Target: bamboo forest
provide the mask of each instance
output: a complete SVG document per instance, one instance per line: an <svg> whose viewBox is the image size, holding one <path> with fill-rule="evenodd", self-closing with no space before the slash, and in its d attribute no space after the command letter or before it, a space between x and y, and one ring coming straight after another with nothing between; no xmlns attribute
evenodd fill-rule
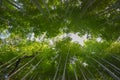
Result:
<svg viewBox="0 0 120 80"><path fill-rule="evenodd" d="M120 0L0 0L0 80L120 80Z"/></svg>

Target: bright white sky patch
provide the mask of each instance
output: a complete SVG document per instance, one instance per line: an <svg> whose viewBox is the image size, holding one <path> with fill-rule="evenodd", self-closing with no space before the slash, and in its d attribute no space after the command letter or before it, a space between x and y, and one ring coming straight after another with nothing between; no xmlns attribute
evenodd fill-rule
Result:
<svg viewBox="0 0 120 80"><path fill-rule="evenodd" d="M101 42L103 40L101 39L103 38L100 37L96 38L97 43L98 42Z"/></svg>
<svg viewBox="0 0 120 80"><path fill-rule="evenodd" d="M7 38L11 35L10 34L8 30L4 30L1 34L0 32L0 38L3 39Z"/></svg>
<svg viewBox="0 0 120 80"><path fill-rule="evenodd" d="M80 37L77 32L76 34L71 33L69 34L72 39L72 42L77 42L81 45L84 46L84 41L87 40L87 34L86 34L81 37Z"/></svg>
<svg viewBox="0 0 120 80"><path fill-rule="evenodd" d="M66 34L66 33L55 37L51 39L46 39L49 41L50 45L54 45L54 42L58 40L62 39L66 37L70 37L72 40L72 42L76 42L80 44L82 46L84 46L84 41L88 40L87 39L87 34L86 34L81 37L77 34L79 33L74 33L76 34L72 33ZM27 35L27 39L31 40L32 42L34 39L38 42L41 42L46 35L46 32L40 36L36 38L34 36L35 34L34 33L30 33ZM98 41L99 41L99 40L98 39Z"/></svg>
<svg viewBox="0 0 120 80"><path fill-rule="evenodd" d="M89 65L85 62L83 62L83 66L85 67Z"/></svg>
<svg viewBox="0 0 120 80"><path fill-rule="evenodd" d="M84 41L88 40L87 39L87 34L86 34L81 37L77 34L79 33L74 34L74 33L65 34L67 33L61 35L54 37L56 38L50 39L49 40L50 45L54 45L54 42L58 40L60 40L66 37L70 37L72 40L72 42L76 42L82 46L84 46Z"/></svg>
<svg viewBox="0 0 120 80"><path fill-rule="evenodd" d="M35 39L34 35L36 34L32 33L30 33L27 35L27 39L33 41L34 41L34 37Z"/></svg>

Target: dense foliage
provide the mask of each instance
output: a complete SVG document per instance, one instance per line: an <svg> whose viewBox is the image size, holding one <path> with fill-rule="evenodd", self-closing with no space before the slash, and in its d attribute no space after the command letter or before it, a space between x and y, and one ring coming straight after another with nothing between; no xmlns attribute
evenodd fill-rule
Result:
<svg viewBox="0 0 120 80"><path fill-rule="evenodd" d="M120 80L120 22L120 0L0 0L0 80L58 80ZM77 34L81 37L86 35L86 39L84 40L84 44L80 44L79 42L75 42L69 34Z"/></svg>

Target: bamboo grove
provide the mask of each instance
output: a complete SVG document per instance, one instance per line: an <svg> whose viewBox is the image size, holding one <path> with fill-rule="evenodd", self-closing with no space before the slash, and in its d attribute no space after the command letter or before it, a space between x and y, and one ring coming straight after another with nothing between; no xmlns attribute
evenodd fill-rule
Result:
<svg viewBox="0 0 120 80"><path fill-rule="evenodd" d="M120 0L0 0L0 80L120 80ZM76 35L79 37L78 42L74 39Z"/></svg>

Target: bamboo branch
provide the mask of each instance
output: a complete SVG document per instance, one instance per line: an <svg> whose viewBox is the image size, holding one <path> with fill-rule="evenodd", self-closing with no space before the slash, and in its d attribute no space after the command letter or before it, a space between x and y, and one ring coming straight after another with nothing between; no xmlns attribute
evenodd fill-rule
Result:
<svg viewBox="0 0 120 80"><path fill-rule="evenodd" d="M35 56L36 55L32 55L28 56L27 55L23 56L22 58L20 58L16 61L14 69L10 72L8 76L9 76L15 72L19 66L21 61L22 60L27 58L31 58Z"/></svg>

